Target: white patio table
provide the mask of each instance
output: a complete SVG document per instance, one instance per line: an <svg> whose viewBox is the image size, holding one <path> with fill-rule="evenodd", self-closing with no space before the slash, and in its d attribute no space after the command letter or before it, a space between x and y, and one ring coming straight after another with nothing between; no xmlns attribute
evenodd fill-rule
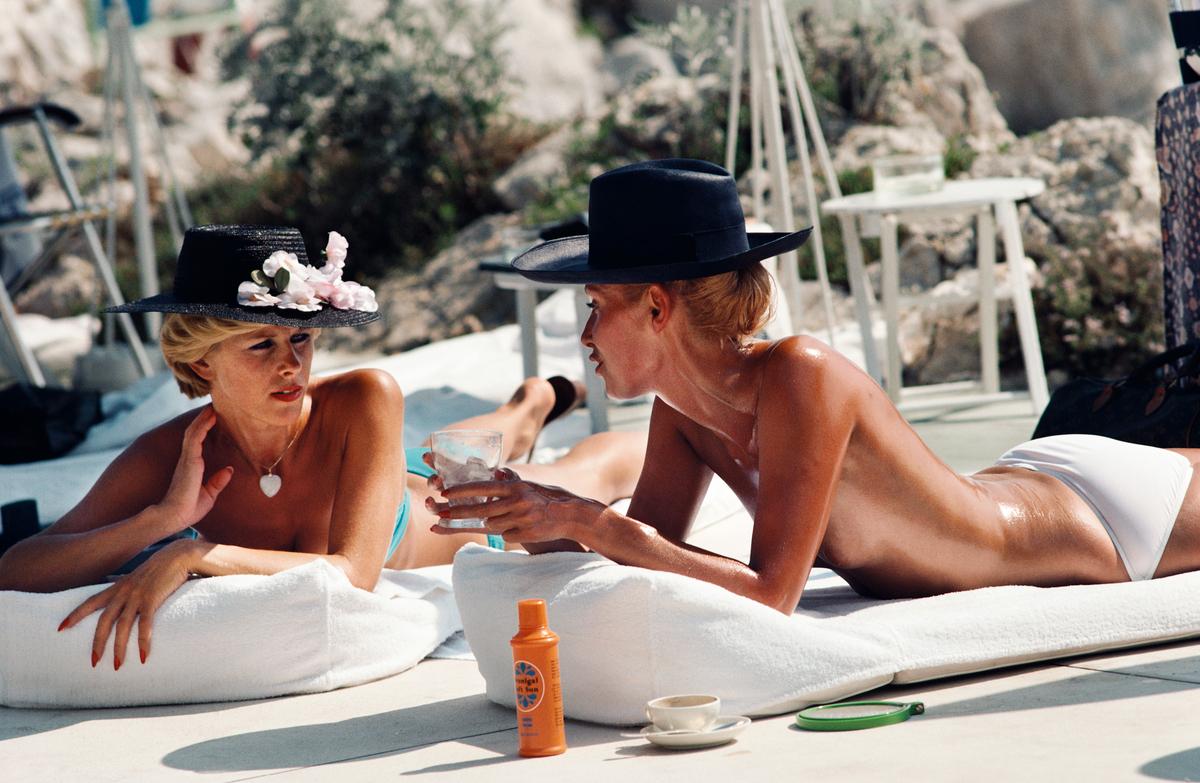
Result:
<svg viewBox="0 0 1200 783"><path fill-rule="evenodd" d="M937 192L910 194L863 193L825 201L821 206L827 214L838 216L845 241L847 269L862 337L868 373L882 382L892 400L904 411L960 406L1014 398L1016 394L999 390L996 302L994 279L996 229L1000 230L1028 384L1028 394L1036 416L1046 406L1048 392L1016 208L1016 202L1038 196L1046 188L1041 180L1030 178L989 178L949 181ZM980 283L979 299L981 354L981 380L903 388L898 334L899 292L898 224L904 219L963 214L975 215L977 222L977 259ZM881 248L883 314L886 325L886 365L882 375L872 331L871 310L876 298L866 274L861 240L863 236L880 236Z"/></svg>

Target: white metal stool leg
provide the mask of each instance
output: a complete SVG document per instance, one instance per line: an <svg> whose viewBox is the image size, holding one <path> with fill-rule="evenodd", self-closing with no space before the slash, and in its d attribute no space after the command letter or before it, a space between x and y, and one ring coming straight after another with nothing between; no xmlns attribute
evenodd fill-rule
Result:
<svg viewBox="0 0 1200 783"><path fill-rule="evenodd" d="M883 378L872 326L871 309L876 301L865 268L862 246L857 224L857 220L854 216L842 214L839 219L845 250L847 270L856 316L860 330L865 368L868 374L878 382L882 382Z"/></svg>
<svg viewBox="0 0 1200 783"><path fill-rule="evenodd" d="M1048 402L1049 396L1029 283L1025 268L1025 258L1015 202L1004 201L996 204L996 220L1001 233L1012 292L1014 312L1016 317L1031 398L1035 414L1040 413Z"/></svg>
<svg viewBox="0 0 1200 783"><path fill-rule="evenodd" d="M517 314L521 343L523 373L525 378L537 377L539 359L538 352L536 309L536 290L532 288L518 288L514 291L516 300Z"/></svg>
<svg viewBox="0 0 1200 783"><path fill-rule="evenodd" d="M979 301L981 384L984 393L995 393L1000 390L999 376L997 310L994 286L995 254L995 224L989 209L983 209L977 215L977 261L979 277Z"/></svg>
<svg viewBox="0 0 1200 783"><path fill-rule="evenodd" d="M881 217L880 224L882 279L882 293L887 332L885 387L887 393L894 403L900 402L902 387L902 369L899 342L899 301L898 236L898 223L896 215L886 214Z"/></svg>

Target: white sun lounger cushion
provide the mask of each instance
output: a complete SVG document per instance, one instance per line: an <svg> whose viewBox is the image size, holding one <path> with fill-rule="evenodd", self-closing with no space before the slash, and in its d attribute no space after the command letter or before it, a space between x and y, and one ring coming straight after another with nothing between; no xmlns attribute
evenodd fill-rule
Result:
<svg viewBox="0 0 1200 783"><path fill-rule="evenodd" d="M550 628L559 635L564 707L567 717L617 725L644 723L643 704L655 696L699 692L720 695L726 714L771 715L843 698L890 683L913 682L1036 661L1200 635L1200 573L1134 583L1044 588L1021 586L989 588L920 599L887 601L862 599L829 572L815 573L797 612L789 617L714 585L683 576L617 565L595 554L559 553L535 556L494 551L471 544L454 558L453 582L465 632L492 701L511 707L515 700L509 639L516 631L516 602L527 597L547 600Z"/></svg>
<svg viewBox="0 0 1200 783"><path fill-rule="evenodd" d="M325 561L316 561L272 576L241 575L194 580L183 585L160 609L155 620L151 653L145 665L139 661L135 629L119 672L113 670L111 638L102 661L93 669L90 664L90 650L98 612L68 631L56 632L59 621L102 585L53 593L0 592L0 704L12 707L105 707L240 700L325 691L381 678L412 667L461 626L450 590L448 566L406 572L386 571L373 594L353 587L343 573Z"/></svg>

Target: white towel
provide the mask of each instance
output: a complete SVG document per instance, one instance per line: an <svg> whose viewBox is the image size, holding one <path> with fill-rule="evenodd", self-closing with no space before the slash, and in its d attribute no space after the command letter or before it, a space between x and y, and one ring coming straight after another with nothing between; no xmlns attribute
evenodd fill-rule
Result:
<svg viewBox="0 0 1200 783"><path fill-rule="evenodd" d="M996 587L920 599L887 601L863 599L826 571L815 572L798 611L790 617L709 583L674 574L620 566L594 554L562 553L533 556L470 545L459 551L454 563L454 589L466 633L492 701L511 708L514 697L510 640L516 629L516 601L526 598L546 598L551 629L559 635L565 714L572 718L619 725L645 722L643 704L653 697L681 693L714 693L722 698L724 711L731 714L772 715L851 696L891 682L912 682L1097 651L1200 636L1200 572L1136 583L1040 588L1024 586Z"/></svg>
<svg viewBox="0 0 1200 783"><path fill-rule="evenodd" d="M96 669L90 666L90 651L98 612L70 630L59 633L55 628L66 615L102 585L46 594L0 591L0 704L13 707L104 707L241 700L330 690L384 677L412 667L461 627L450 591L449 565L403 572L385 570L374 594L353 587L340 569L320 560L271 576L227 576L189 581L167 601L156 616L151 653L145 665L139 661L135 628L120 671L113 671L112 640Z"/></svg>

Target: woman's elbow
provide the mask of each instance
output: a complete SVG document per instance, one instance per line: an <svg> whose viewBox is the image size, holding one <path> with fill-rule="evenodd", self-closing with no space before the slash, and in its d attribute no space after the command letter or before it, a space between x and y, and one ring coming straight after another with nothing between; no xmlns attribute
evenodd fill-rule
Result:
<svg viewBox="0 0 1200 783"><path fill-rule="evenodd" d="M345 574L349 582L355 587L371 593L375 588L381 575L381 569L377 567L364 566L345 556L338 556L335 561L335 565Z"/></svg>
<svg viewBox="0 0 1200 783"><path fill-rule="evenodd" d="M30 591L31 588L27 581L22 579L14 555L23 542L19 542L5 552L0 558L0 591Z"/></svg>
<svg viewBox="0 0 1200 783"><path fill-rule="evenodd" d="M791 585L774 585L761 579L750 594L753 599L785 615L793 614L799 601L799 595Z"/></svg>

